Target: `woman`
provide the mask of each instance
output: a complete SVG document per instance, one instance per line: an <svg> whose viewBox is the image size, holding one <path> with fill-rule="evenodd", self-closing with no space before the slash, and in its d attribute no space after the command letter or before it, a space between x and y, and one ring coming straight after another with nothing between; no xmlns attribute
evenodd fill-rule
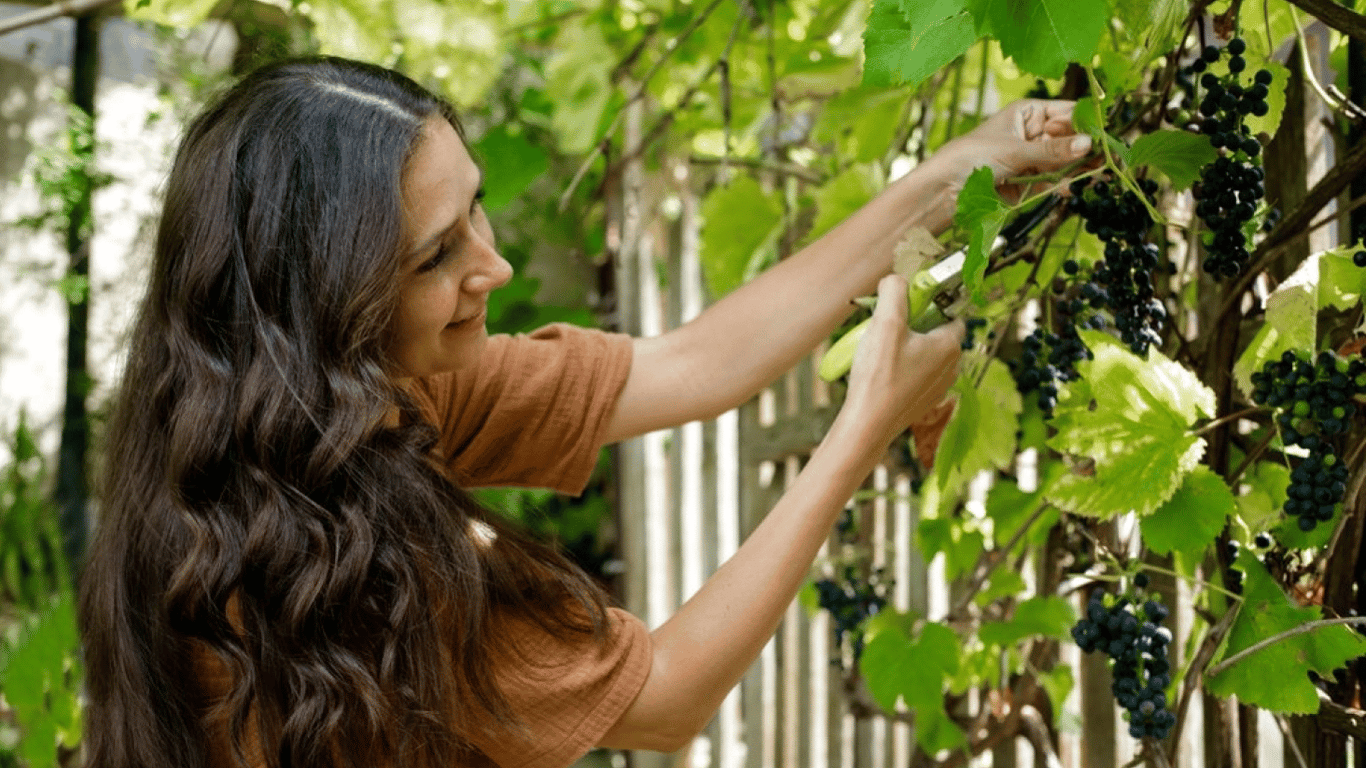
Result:
<svg viewBox="0 0 1366 768"><path fill-rule="evenodd" d="M105 456L102 520L82 579L80 608L88 678L87 757L98 768L229 766L565 766L594 745L674 750L702 728L772 634L839 511L896 436L940 400L954 378L961 324L921 336L907 331L905 281L889 276L892 246L909 226L946 227L957 191L973 165L993 164L998 178L1057 167L1086 151L1070 139L1070 105L1040 102L1014 105L901 180L835 230L669 334L647 340L556 325L525 338L487 337L485 299L510 276L479 203L482 178L448 106L396 72L336 58L273 64L246 77L192 123L175 160L157 241L152 283L140 313ZM479 508L461 487L522 483L581 493L600 445L732 409L794 364L847 315L850 299L877 287L880 302L851 372L848 396L831 430L788 492L739 551L675 617L653 632L613 607L584 573Z"/></svg>

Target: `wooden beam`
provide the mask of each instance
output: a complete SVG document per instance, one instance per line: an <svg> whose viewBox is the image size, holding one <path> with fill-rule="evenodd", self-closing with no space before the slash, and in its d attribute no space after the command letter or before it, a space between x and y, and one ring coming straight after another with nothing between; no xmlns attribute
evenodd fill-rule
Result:
<svg viewBox="0 0 1366 768"><path fill-rule="evenodd" d="M17 15L0 21L0 35L65 16L81 16L104 7L118 3L121 0L58 0L58 1L32 11Z"/></svg>

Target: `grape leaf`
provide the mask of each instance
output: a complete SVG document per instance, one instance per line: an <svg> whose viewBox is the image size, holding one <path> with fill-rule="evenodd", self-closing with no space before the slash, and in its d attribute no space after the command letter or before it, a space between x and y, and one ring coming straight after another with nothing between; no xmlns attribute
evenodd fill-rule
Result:
<svg viewBox="0 0 1366 768"><path fill-rule="evenodd" d="M1265 322L1234 365L1234 380L1249 398L1252 392L1251 374L1261 369L1267 360L1279 357L1283 351L1291 349L1314 349L1317 329L1317 313L1319 306L1319 260L1316 255L1307 259L1269 295L1266 301Z"/></svg>
<svg viewBox="0 0 1366 768"><path fill-rule="evenodd" d="M217 4L217 0L123 0L124 12L127 17L140 21L146 21L165 26L189 29L203 23Z"/></svg>
<svg viewBox="0 0 1366 768"><path fill-rule="evenodd" d="M1240 484L1248 486L1247 492L1237 497L1238 515L1250 536L1271 529L1281 518L1290 481L1290 470L1275 462L1262 461L1254 464L1241 478Z"/></svg>
<svg viewBox="0 0 1366 768"><path fill-rule="evenodd" d="M974 301L980 306L983 302L982 283L991 250L996 238L1004 224L1009 208L996 192L993 171L984 165L971 173L958 197L954 224L969 233L969 245L963 267L962 276L964 287L971 292Z"/></svg>
<svg viewBox="0 0 1366 768"><path fill-rule="evenodd" d="M1202 167L1216 158L1217 154L1207 137L1180 130L1162 130L1144 135L1137 139L1129 150L1127 161L1132 166L1145 165L1166 175L1177 190L1189 188L1199 176Z"/></svg>
<svg viewBox="0 0 1366 768"><path fill-rule="evenodd" d="M959 669L961 644L954 631L940 624L926 623L921 626L919 636L914 640L900 627L888 621L870 628L870 637L859 660L860 669L875 701L887 712L893 712L899 699L916 712L916 737L923 749L931 754L943 749L951 749L966 743L964 736L944 711L943 694L945 679Z"/></svg>
<svg viewBox="0 0 1366 768"><path fill-rule="evenodd" d="M910 0L875 0L864 35L865 54L864 85L917 85L936 71L964 53L977 39L972 20L965 11L962 0L932 0L925 2Z"/></svg>
<svg viewBox="0 0 1366 768"><path fill-rule="evenodd" d="M1064 509L1083 514L1107 517L1132 510L1143 516L1151 513L1169 499L1202 456L1205 442L1188 431L1198 417L1214 415L1214 394L1191 372L1153 350L1145 362L1105 333L1081 330L1083 341L1091 348L1095 359L1077 364L1082 378L1067 385L1054 412L1053 424L1058 431L1047 443L1057 450L1094 460L1094 476L1067 474L1057 480L1045 494L1049 501Z"/></svg>
<svg viewBox="0 0 1366 768"><path fill-rule="evenodd" d="M1038 675L1038 679L1048 696L1051 704L1055 722L1063 717L1065 702L1074 684L1074 679L1071 667L1060 664L1051 670Z"/></svg>
<svg viewBox="0 0 1366 768"><path fill-rule="evenodd" d="M1106 0L985 0L991 29L1000 43L1003 54L1012 58L1021 70L1046 78L1060 78L1069 62L1090 63L1111 16Z"/></svg>
<svg viewBox="0 0 1366 768"><path fill-rule="evenodd" d="M1142 519L1141 530L1144 543L1156 553L1165 555L1175 550L1192 553L1201 551L1210 544L1223 529L1228 515L1236 510L1235 498L1222 479L1206 467L1198 466L1189 474L1173 496L1152 514Z"/></svg>
<svg viewBox="0 0 1366 768"><path fill-rule="evenodd" d="M1318 691L1305 674L1311 670L1326 677L1350 660L1366 654L1366 639L1346 626L1329 626L1285 639L1259 651L1206 681L1209 691L1222 698L1237 694L1241 703L1258 706L1273 712L1311 714L1319 710ZM1226 658L1262 640L1321 618L1320 610L1313 606L1300 607L1292 603L1255 555L1245 549L1238 556L1237 565L1245 574L1242 605L1231 628L1222 658Z"/></svg>
<svg viewBox="0 0 1366 768"><path fill-rule="evenodd" d="M703 216L701 262L712 298L719 298L742 284L752 257L782 220L782 206L773 196L766 194L751 176L739 176L727 186L714 188L702 205Z"/></svg>
<svg viewBox="0 0 1366 768"><path fill-rule="evenodd" d="M21 733L18 751L25 756L25 763L33 767L57 765L57 742L71 743L80 730L80 714L73 703L74 693L68 687L81 679L78 656L78 642L73 597L66 593L20 629L18 640L0 661L0 685L19 725Z"/></svg>
<svg viewBox="0 0 1366 768"><path fill-rule="evenodd" d="M1011 596L1024 592L1028 587L1021 574L1007 564L999 567L992 571L987 584L974 598L974 602L980 606L985 606L1002 597Z"/></svg>
<svg viewBox="0 0 1366 768"><path fill-rule="evenodd" d="M992 468L1006 468L1013 462L1015 453L1015 436L1022 407L1021 398L1008 369L999 359L991 357L979 387L971 375L961 375L951 391L958 395L958 403L953 416L944 430L934 461L934 471L940 480L941 489L951 492L970 481L981 470Z"/></svg>
<svg viewBox="0 0 1366 768"><path fill-rule="evenodd" d="M1333 307L1342 311L1349 311L1361 302L1366 292L1366 269L1356 266L1353 260L1353 254L1362 248L1358 246L1350 246L1319 254L1320 266L1319 293L1319 308Z"/></svg>
<svg viewBox="0 0 1366 768"><path fill-rule="evenodd" d="M876 195L877 188L871 167L866 165L853 165L834 178L826 182L815 194L817 214L811 230L806 239L808 243L814 241L836 226Z"/></svg>
<svg viewBox="0 0 1366 768"><path fill-rule="evenodd" d="M1268 88L1266 101L1268 108L1267 114L1262 116L1250 115L1245 116L1244 123L1255 137L1259 132L1274 137L1279 127L1284 111L1286 99L1285 92L1289 78L1289 70L1283 65L1273 60L1263 60L1258 68L1269 70L1274 78Z"/></svg>
<svg viewBox="0 0 1366 768"><path fill-rule="evenodd" d="M1042 636L1066 639L1070 629L1077 619L1075 612L1065 599L1055 596L1031 598L1020 603L1009 621L984 622L980 627L978 637L984 644L1008 647L1027 637Z"/></svg>
<svg viewBox="0 0 1366 768"><path fill-rule="evenodd" d="M986 513L993 521L992 533L995 546L1003 548L1044 502L1044 494L1049 485L1066 470L1060 461L1049 461L1042 468L1036 489L1030 493L1023 492L1015 481L1007 479L998 479L988 492L985 502ZM1024 541L1033 544L1042 544L1057 516L1056 510L1047 510L1033 522L1031 531L1027 532Z"/></svg>
<svg viewBox="0 0 1366 768"><path fill-rule="evenodd" d="M504 125L494 127L471 147L479 157L491 160L497 173L487 173L484 179L485 198L482 204L487 211L492 212L500 210L523 193L531 183L547 171L548 161L545 151L527 140L523 134L511 134Z"/></svg>
<svg viewBox="0 0 1366 768"><path fill-rule="evenodd" d="M552 117L552 124L562 150L570 154L581 154L592 148L600 139L599 127L612 96L610 72L616 55L607 42L600 27L596 25L569 24L562 27L552 49L554 53L546 63L546 92L555 95Z"/></svg>
<svg viewBox="0 0 1366 768"><path fill-rule="evenodd" d="M1105 142L1111 154L1123 161L1127 161L1129 148L1123 141L1107 132L1104 123L1104 116L1108 108L1108 102L1102 102L1098 115L1095 98L1087 96L1077 101L1073 113L1073 125L1076 132L1090 135L1096 140Z"/></svg>
<svg viewBox="0 0 1366 768"><path fill-rule="evenodd" d="M985 537L980 531L970 528L964 519L957 517L922 518L917 527L916 546L927 561L942 552L945 557L945 577L952 580L965 573L974 565L985 546Z"/></svg>

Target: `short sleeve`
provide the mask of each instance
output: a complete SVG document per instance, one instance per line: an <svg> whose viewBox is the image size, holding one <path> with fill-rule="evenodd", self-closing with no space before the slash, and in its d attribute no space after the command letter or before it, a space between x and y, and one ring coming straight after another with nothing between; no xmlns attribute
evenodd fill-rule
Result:
<svg viewBox="0 0 1366 768"><path fill-rule="evenodd" d="M592 749L636 699L648 675L652 654L649 631L640 619L620 609L609 608L607 642L591 639L570 644L525 621L508 621L502 631L515 633L518 654L503 654L495 670L496 682L527 729L526 736L475 738L477 748L501 768L565 768Z"/></svg>
<svg viewBox="0 0 1366 768"><path fill-rule="evenodd" d="M630 369L633 343L628 335L556 323L526 335L491 335L477 368L421 379L418 394L425 410L440 431L439 451L455 481L465 487L506 486L545 487L571 494L581 493L593 470L605 430Z"/></svg>

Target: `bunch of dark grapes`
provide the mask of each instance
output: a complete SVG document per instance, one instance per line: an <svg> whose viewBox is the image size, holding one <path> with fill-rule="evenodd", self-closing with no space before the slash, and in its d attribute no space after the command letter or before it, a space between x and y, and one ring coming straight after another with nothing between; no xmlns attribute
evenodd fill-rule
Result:
<svg viewBox="0 0 1366 768"><path fill-rule="evenodd" d="M1155 277L1163 266L1160 250L1146 239L1153 222L1143 201L1133 192L1112 181L1100 181L1088 187L1086 179L1078 179L1071 184L1072 206L1085 221L1085 228L1105 243L1105 257L1091 273L1092 289L1083 288L1083 296L1094 307L1108 307L1114 317L1114 325L1123 340L1136 355L1145 356L1149 346L1161 343L1159 329L1166 316L1165 308L1156 295ZM1151 203L1158 186L1155 181L1145 179L1138 182L1141 190Z"/></svg>
<svg viewBox="0 0 1366 768"><path fill-rule="evenodd" d="M1075 324L1065 317L1059 334L1047 332L1040 326L1022 340L1023 350L1019 360L1012 360L1007 363L1021 395L1037 392L1039 408L1050 418L1057 401L1059 384L1077 378L1076 364L1083 359L1091 359L1092 353L1078 335Z"/></svg>
<svg viewBox="0 0 1366 768"><path fill-rule="evenodd" d="M1092 593L1084 616L1072 629L1071 633L1079 648L1085 652L1100 651L1112 659L1112 692L1118 704L1129 712L1129 734L1135 738L1153 737L1159 739L1166 737L1177 720L1167 708L1166 688L1171 682L1171 665L1167 652L1172 638L1171 631L1160 625L1168 615L1168 609L1154 598L1138 607L1127 597L1120 597L1113 606L1106 607L1102 593L1098 590ZM1139 587L1146 586L1146 578L1141 575L1134 580Z"/></svg>
<svg viewBox="0 0 1366 768"><path fill-rule="evenodd" d="M1245 88L1241 75L1247 66L1243 55L1246 47L1242 38L1233 38L1227 46L1229 74L1222 78L1205 71L1199 82L1206 91L1199 105L1200 119L1199 129L1221 153L1217 159L1202 169L1196 212L1214 235L1206 248L1207 255L1201 266L1215 279L1236 277L1244 268L1249 255L1246 225L1253 217L1264 194L1264 171L1260 164L1261 146L1244 121L1246 115L1264 116L1269 110L1266 100L1273 77L1268 70L1258 70ZM1223 55L1219 48L1210 45L1203 51L1201 61L1212 63Z"/></svg>
<svg viewBox="0 0 1366 768"><path fill-rule="evenodd" d="M1298 518L1299 529L1308 531L1333 518L1345 494L1348 469L1339 458L1351 420L1358 411L1356 396L1366 394L1366 361L1358 356L1348 360L1326 350L1312 359L1307 353L1286 351L1279 360L1270 360L1251 377L1254 388L1253 398L1256 403L1277 409L1276 419L1285 445L1303 447L1310 453L1292 472L1285 512Z"/></svg>
<svg viewBox="0 0 1366 768"><path fill-rule="evenodd" d="M851 565L843 568L843 578L839 581L832 579L821 579L814 583L820 607L828 611L834 620L835 641L837 646L842 646L846 633L850 638L855 662L861 655L864 643L863 625L866 620L877 614L886 606L888 593L894 582L885 577L885 569L875 569L866 579L861 576L859 569Z"/></svg>

